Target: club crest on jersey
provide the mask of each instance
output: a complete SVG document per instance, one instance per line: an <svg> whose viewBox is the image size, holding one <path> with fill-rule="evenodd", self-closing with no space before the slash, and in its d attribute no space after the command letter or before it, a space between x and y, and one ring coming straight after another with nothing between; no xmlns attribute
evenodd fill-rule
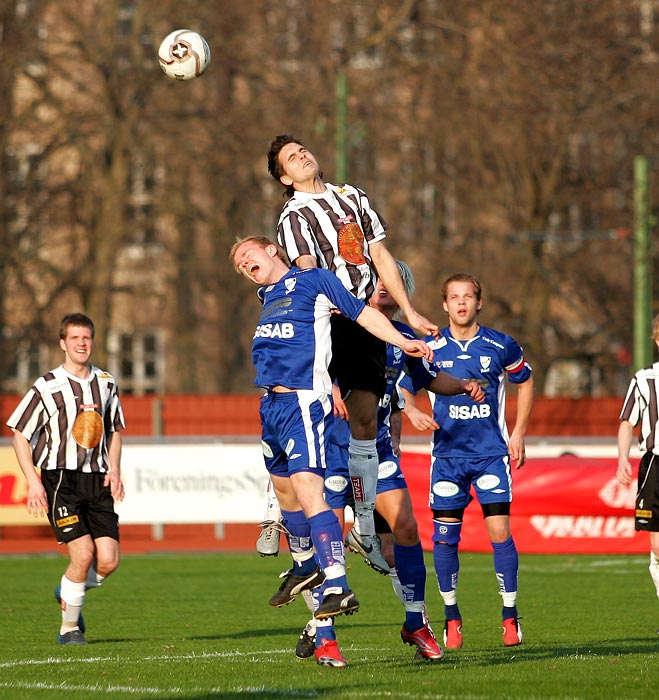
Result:
<svg viewBox="0 0 659 700"><path fill-rule="evenodd" d="M491 364L491 357L487 356L480 356L481 372L485 372L489 371Z"/></svg>
<svg viewBox="0 0 659 700"><path fill-rule="evenodd" d="M358 224L352 221L352 217L346 217L347 222L339 230L337 234L338 246L339 255L347 262L351 264L358 265L366 263L364 252L365 243L363 233Z"/></svg>
<svg viewBox="0 0 659 700"><path fill-rule="evenodd" d="M285 281L286 294L292 293L294 290L296 286L296 282L297 282L296 278L287 278Z"/></svg>

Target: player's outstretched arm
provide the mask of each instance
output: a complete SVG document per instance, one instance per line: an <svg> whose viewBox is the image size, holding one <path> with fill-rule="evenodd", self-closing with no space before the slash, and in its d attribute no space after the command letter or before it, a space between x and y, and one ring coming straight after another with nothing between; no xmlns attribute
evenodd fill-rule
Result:
<svg viewBox="0 0 659 700"><path fill-rule="evenodd" d="M405 337L399 332L381 312L370 306L365 306L357 317L356 321L372 334L384 341L400 348L408 355L415 357L422 357L429 361L432 361L433 353L426 343L420 340L412 340Z"/></svg>
<svg viewBox="0 0 659 700"><path fill-rule="evenodd" d="M404 286L395 260L382 241L378 241L369 246L369 251L379 277L387 290L399 306L400 311L404 314L410 326L423 336L438 336L439 330L438 325L430 321L416 311L413 307Z"/></svg>
<svg viewBox="0 0 659 700"><path fill-rule="evenodd" d="M426 388L434 393L444 395L451 395L468 394L475 402L483 402L485 395L481 387L475 380L459 379L450 375L445 372L439 372Z"/></svg>

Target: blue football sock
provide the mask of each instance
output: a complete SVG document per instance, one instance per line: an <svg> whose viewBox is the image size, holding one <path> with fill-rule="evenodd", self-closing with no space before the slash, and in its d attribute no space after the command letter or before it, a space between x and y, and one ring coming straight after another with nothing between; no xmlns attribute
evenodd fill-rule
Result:
<svg viewBox="0 0 659 700"><path fill-rule="evenodd" d="M330 587L338 587L344 591L349 589L345 571L345 553L342 530L336 515L330 510L325 510L313 516L308 519L311 530L311 538L316 551L316 558L320 567L326 575L326 584Z"/></svg>
<svg viewBox="0 0 659 700"><path fill-rule="evenodd" d="M295 575L302 575L311 574L317 567L313 554L310 525L303 511L290 511L282 510L282 525L284 526L289 547L294 563L293 567Z"/></svg>
<svg viewBox="0 0 659 700"><path fill-rule="evenodd" d="M394 543L394 559L399 581L405 595L406 602L405 607L406 613L405 626L408 631L413 632L424 626L423 615L423 605L425 598L426 570L421 542L411 546L405 546Z"/></svg>
<svg viewBox="0 0 659 700"><path fill-rule="evenodd" d="M460 566L458 552L462 522L448 522L434 519L433 523L434 527L433 540L433 555L434 565L440 592L444 600L444 606L445 618L449 620L460 620L461 616L457 601L457 588Z"/></svg>
<svg viewBox="0 0 659 700"><path fill-rule="evenodd" d="M506 541L501 543L490 542L493 549L495 573L499 584L500 593L504 596L507 594L516 594L518 587L518 572L519 562L518 553L513 538L509 537ZM517 617L517 609L516 605L504 605L502 612L502 619Z"/></svg>
<svg viewBox="0 0 659 700"><path fill-rule="evenodd" d="M328 618L328 619L316 621L316 632L315 647L318 648L322 646L325 641L336 640L336 635L332 618Z"/></svg>

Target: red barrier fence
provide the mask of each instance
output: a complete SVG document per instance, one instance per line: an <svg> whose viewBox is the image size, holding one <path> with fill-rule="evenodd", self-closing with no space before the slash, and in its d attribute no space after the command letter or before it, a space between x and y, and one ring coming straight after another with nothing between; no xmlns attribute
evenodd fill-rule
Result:
<svg viewBox="0 0 659 700"><path fill-rule="evenodd" d="M582 554L645 553L649 552L649 536L647 532L635 532L633 516L635 483L625 487L619 484L615 476L617 460L566 456L558 458L531 458L523 468L513 471L513 502L511 508L511 528L519 551L526 553L578 553ZM401 465L409 487L424 549L432 549L433 524L428 502L430 455L404 452ZM467 509L462 530L461 548L467 551L491 551L479 504L474 500Z"/></svg>
<svg viewBox="0 0 659 700"><path fill-rule="evenodd" d="M127 425L126 437L164 435L162 436L259 435L258 407L260 398L258 394L243 395L173 395L140 397L122 396ZM593 398L581 398L577 399L536 397L528 432L529 436L551 437L557 436L600 437L613 437L617 434L618 416L622 406L623 397ZM20 396L0 395L0 437L8 437L12 435L4 423L20 400ZM507 405L507 415L510 421L514 420L516 405L516 397L510 396ZM430 411L427 397L419 396L419 408ZM413 431L408 422L403 430Z"/></svg>

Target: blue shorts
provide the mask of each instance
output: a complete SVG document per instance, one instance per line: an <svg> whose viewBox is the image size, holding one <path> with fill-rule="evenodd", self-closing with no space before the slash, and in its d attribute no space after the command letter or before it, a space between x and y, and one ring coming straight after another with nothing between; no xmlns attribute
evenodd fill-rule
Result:
<svg viewBox="0 0 659 700"><path fill-rule="evenodd" d="M429 505L432 510L455 510L465 508L472 499L470 492L472 485L480 504L507 503L512 502L512 485L509 456L502 456L478 458L432 458Z"/></svg>
<svg viewBox="0 0 659 700"><path fill-rule="evenodd" d="M331 441L325 476L325 499L330 508L339 509L352 504L353 496L348 464L349 453L348 446L340 446ZM379 460L377 490L377 494L392 490L407 488L406 481L400 467L399 459L394 455L390 441L388 447L378 442L378 456Z"/></svg>
<svg viewBox="0 0 659 700"><path fill-rule="evenodd" d="M286 477L293 473L304 471L316 472L323 477L326 466L326 448L333 429L333 403L330 395L310 390L300 390L295 392L283 393L270 392L261 399L260 412L262 431L262 446L266 468L270 474Z"/></svg>

